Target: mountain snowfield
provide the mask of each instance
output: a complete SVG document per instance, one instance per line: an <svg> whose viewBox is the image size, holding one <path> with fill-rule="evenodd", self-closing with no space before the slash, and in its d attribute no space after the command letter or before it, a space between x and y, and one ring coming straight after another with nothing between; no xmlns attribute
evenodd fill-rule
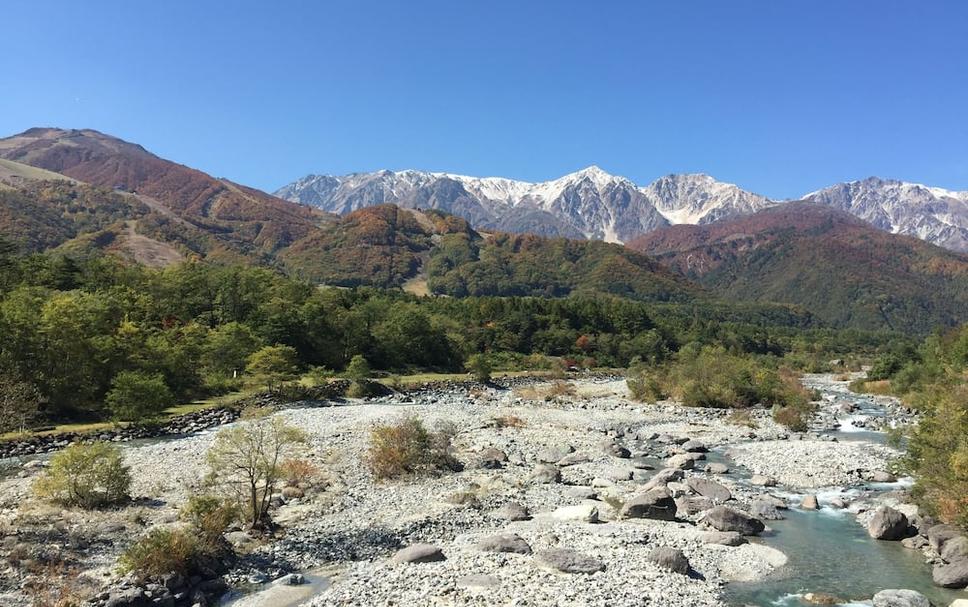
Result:
<svg viewBox="0 0 968 607"><path fill-rule="evenodd" d="M358 173L343 176L309 175L278 190L275 196L341 214L377 204L391 203L410 208L436 208L461 216L480 228L558 236L599 239L622 243L653 230L677 224L703 224L750 214L781 203L703 174L675 174L662 177L643 187L626 178L610 174L595 165L550 181L534 183L498 177L478 177L411 170ZM886 231L914 236L953 250L968 251L968 192L956 192L905 182L872 178L839 184L805 195L801 200L830 205L857 216Z"/></svg>

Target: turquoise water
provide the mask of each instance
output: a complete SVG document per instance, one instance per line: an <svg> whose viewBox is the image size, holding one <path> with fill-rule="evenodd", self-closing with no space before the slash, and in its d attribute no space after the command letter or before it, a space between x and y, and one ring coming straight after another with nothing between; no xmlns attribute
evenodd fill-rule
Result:
<svg viewBox="0 0 968 607"><path fill-rule="evenodd" d="M826 510L812 512L789 510L786 520L769 522L774 532L758 541L785 552L789 559L788 564L766 580L747 583L731 583L726 588L726 599L736 604L800 606L798 596L808 592L821 592L834 595L848 602L868 599L878 591L890 588L905 588L919 591L929 598L933 604L944 606L957 598L964 598L965 593L936 588L931 581L931 567L925 563L920 552L906 549L898 542L877 541L870 538L851 513Z"/></svg>

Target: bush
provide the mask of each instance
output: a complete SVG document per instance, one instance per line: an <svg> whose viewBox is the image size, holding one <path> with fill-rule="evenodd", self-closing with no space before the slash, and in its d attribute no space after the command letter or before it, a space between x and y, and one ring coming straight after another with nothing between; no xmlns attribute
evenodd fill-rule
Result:
<svg viewBox="0 0 968 607"><path fill-rule="evenodd" d="M405 418L396 424L375 426L370 432L370 445L366 462L376 479L390 479L412 474L420 474L440 470L455 469L456 463L451 453L451 441L455 431L451 429L439 429L435 432L429 432L419 418L411 416Z"/></svg>
<svg viewBox="0 0 968 607"><path fill-rule="evenodd" d="M773 413L774 421L794 432L806 432L809 427L810 412L794 406L783 406L775 409Z"/></svg>
<svg viewBox="0 0 968 607"><path fill-rule="evenodd" d="M116 446L101 442L89 444L80 444L70 446L53 456L47 469L34 485L35 492L40 496L70 506L76 506L89 509L121 503L131 498L128 493L131 481L129 470L123 463L122 454Z"/></svg>
<svg viewBox="0 0 968 607"><path fill-rule="evenodd" d="M205 495L191 497L181 510L180 515L182 519L189 524L204 551L210 554L223 550L225 546L223 535L228 527L239 520L241 513L237 504L214 496Z"/></svg>
<svg viewBox="0 0 968 607"><path fill-rule="evenodd" d="M636 400L652 402L666 399L667 395L664 391L656 375L661 369L651 368L636 360L627 372L626 384L631 394L632 398Z"/></svg>
<svg viewBox="0 0 968 607"><path fill-rule="evenodd" d="M370 378L372 373L369 363L364 356L358 354L353 356L345 371L345 376L349 379L355 382L361 382Z"/></svg>
<svg viewBox="0 0 968 607"><path fill-rule="evenodd" d="M157 416L168 406L173 403L173 396L161 374L149 374L141 372L124 371L117 374L112 381L112 388L107 394L105 402L115 419L126 421L134 421L153 418Z"/></svg>
<svg viewBox="0 0 968 607"><path fill-rule="evenodd" d="M290 458L281 463L281 468L282 476L287 486L298 486L312 483L316 479L320 477L321 473L320 469L310 461L303 459Z"/></svg>
<svg viewBox="0 0 968 607"><path fill-rule="evenodd" d="M181 529L155 528L133 544L123 553L119 560L122 570L126 572L133 572L143 578L156 579L172 573L188 575L200 553L199 543L191 534Z"/></svg>
<svg viewBox="0 0 968 607"><path fill-rule="evenodd" d="M483 383L491 381L492 366L488 356L481 353L476 353L469 357L465 365L467 370L473 375L476 381Z"/></svg>

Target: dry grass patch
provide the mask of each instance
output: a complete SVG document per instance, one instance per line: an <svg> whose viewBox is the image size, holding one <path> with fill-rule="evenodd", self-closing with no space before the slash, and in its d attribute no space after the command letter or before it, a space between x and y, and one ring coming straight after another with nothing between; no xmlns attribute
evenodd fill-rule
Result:
<svg viewBox="0 0 968 607"><path fill-rule="evenodd" d="M498 428L521 428L527 426L526 422L518 416L511 414L499 416L493 418L494 426Z"/></svg>
<svg viewBox="0 0 968 607"><path fill-rule="evenodd" d="M458 465L451 452L452 448L451 443L456 430L450 427L440 428L432 432L426 429L422 421L414 416L409 416L394 424L378 425L371 429L369 450L367 456L367 464L375 477L382 480L443 470L454 470Z"/></svg>

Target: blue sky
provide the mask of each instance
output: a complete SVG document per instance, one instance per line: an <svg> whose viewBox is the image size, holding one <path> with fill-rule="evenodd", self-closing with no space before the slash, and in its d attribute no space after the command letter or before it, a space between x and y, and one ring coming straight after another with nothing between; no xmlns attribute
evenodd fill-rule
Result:
<svg viewBox="0 0 968 607"><path fill-rule="evenodd" d="M377 2L54 1L6 2L0 71L0 135L13 134L35 125L98 129L141 144L156 154L269 191L305 174L410 168L543 180L592 164L642 183L671 172L704 172L772 197L794 196L839 181L875 175L917 181L952 189L968 189L968 2L819 1L601 2L443 1Z"/></svg>

